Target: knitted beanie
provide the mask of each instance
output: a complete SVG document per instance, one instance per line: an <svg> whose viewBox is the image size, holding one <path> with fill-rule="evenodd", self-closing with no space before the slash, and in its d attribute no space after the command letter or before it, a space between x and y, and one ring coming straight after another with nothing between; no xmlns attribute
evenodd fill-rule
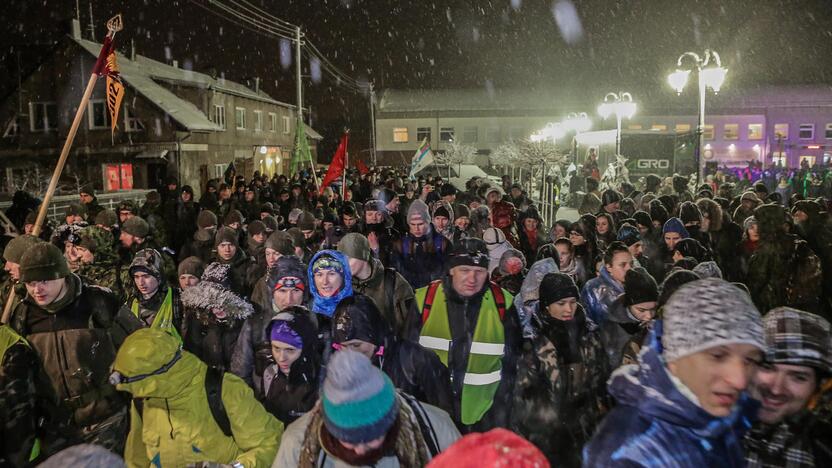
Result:
<svg viewBox="0 0 832 468"><path fill-rule="evenodd" d="M303 210L302 210L298 208L294 208L289 212L288 216L288 220L287 220L289 224L297 225L299 219L303 213Z"/></svg>
<svg viewBox="0 0 832 468"><path fill-rule="evenodd" d="M80 187L79 194L87 194L93 196L97 195L96 194L94 187L92 183L87 183Z"/></svg>
<svg viewBox="0 0 832 468"><path fill-rule="evenodd" d="M24 253L32 246L42 241L38 237L28 234L13 238L7 245L3 252L3 259L7 262L19 264Z"/></svg>
<svg viewBox="0 0 832 468"><path fill-rule="evenodd" d="M832 332L830 332L830 323L825 319L817 315L787 307L779 307L772 310L763 317L766 343L768 347L766 354L766 360L770 363L813 367L825 376L832 374Z"/></svg>
<svg viewBox="0 0 832 468"><path fill-rule="evenodd" d="M628 306L648 302L656 302L658 299L658 286L654 278L643 268L639 267L628 270L625 276L624 288L625 294L625 304Z"/></svg>
<svg viewBox="0 0 832 468"><path fill-rule="evenodd" d="M306 290L307 278L307 269L300 259L293 255L287 255L278 259L277 264L269 272L267 279L267 284L271 292L277 287L281 286L283 278L296 278L300 286L298 289Z"/></svg>
<svg viewBox="0 0 832 468"><path fill-rule="evenodd" d="M617 236L617 240L622 242L628 247L633 245L642 240L640 232L637 228L629 224L624 224L619 228Z"/></svg>
<svg viewBox="0 0 832 468"><path fill-rule="evenodd" d="M488 268L490 260L488 248L483 240L475 238L467 238L457 241L452 247L447 260L447 269L449 270L457 266L472 266Z"/></svg>
<svg viewBox="0 0 832 468"><path fill-rule="evenodd" d="M32 245L25 251L20 259L20 282L23 283L34 281L46 281L64 278L70 275L69 267L65 258L60 249L51 243L45 242L39 242Z"/></svg>
<svg viewBox="0 0 832 468"><path fill-rule="evenodd" d="M663 224L667 221L669 216L667 211L661 203L656 200L653 201L655 202L651 202L649 215L653 221L658 221Z"/></svg>
<svg viewBox="0 0 832 468"><path fill-rule="evenodd" d="M720 279L708 278L685 284L673 294L663 308L663 335L661 339L664 348L663 355L668 363L707 349L719 346L733 344L749 344L765 352L766 348L762 319L749 296L728 282Z"/></svg>
<svg viewBox="0 0 832 468"><path fill-rule="evenodd" d="M243 215L239 210L233 209L235 210L230 210L223 220L223 224L226 226L236 223L242 224L245 220Z"/></svg>
<svg viewBox="0 0 832 468"><path fill-rule="evenodd" d="M716 262L712 261L704 261L695 266L692 271L697 274L702 278L723 278L721 269Z"/></svg>
<svg viewBox="0 0 832 468"><path fill-rule="evenodd" d="M688 201L681 204L679 211L679 217L684 225L697 224L701 223L702 219L701 213L697 205L692 202Z"/></svg>
<svg viewBox="0 0 832 468"><path fill-rule="evenodd" d="M297 226L301 231L306 230L315 230L315 218L313 214L308 212L303 212L299 218L298 217Z"/></svg>
<svg viewBox="0 0 832 468"><path fill-rule="evenodd" d="M264 246L281 254L282 255L295 255L295 246L293 238L288 232L282 231L274 231L267 239Z"/></svg>
<svg viewBox="0 0 832 468"><path fill-rule="evenodd" d="M683 240L690 237L689 233L680 219L675 217L672 217L665 222L663 226L662 233L663 235L669 232L674 232L679 234Z"/></svg>
<svg viewBox="0 0 832 468"><path fill-rule="evenodd" d="M675 291L685 284L691 282L702 279L699 275L691 271L682 269L676 269L675 271L671 271L665 278L661 285L658 306L660 307L666 303Z"/></svg>
<svg viewBox="0 0 832 468"><path fill-rule="evenodd" d="M362 354L349 350L343 350L335 353L327 366L327 373L321 390L322 413L326 429L339 441L354 444L366 443L380 438L385 435L392 426L398 415L399 405L395 389L390 379L379 369L373 366L369 359Z"/></svg>
<svg viewBox="0 0 832 468"><path fill-rule="evenodd" d="M429 215L428 207L422 200L418 199L411 203L408 209L407 217L407 221L409 221L413 218L416 217L420 218L423 222L428 223L430 222L431 218Z"/></svg>
<svg viewBox="0 0 832 468"><path fill-rule="evenodd" d="M94 221L95 224L98 225L109 227L115 226L117 224L118 220L117 214L112 209L106 209L99 212Z"/></svg>
<svg viewBox="0 0 832 468"><path fill-rule="evenodd" d="M178 267L178 276L187 275L185 274L191 275L197 278L201 277L204 271L204 263L199 257L195 256L190 256L185 259L181 262Z"/></svg>
<svg viewBox="0 0 832 468"><path fill-rule="evenodd" d="M372 261L372 252L367 238L363 235L359 233L348 233L339 241L337 250L350 258L362 260L368 263Z"/></svg>
<svg viewBox="0 0 832 468"><path fill-rule="evenodd" d="M496 468L501 467L524 468L548 468L550 465L544 454L532 443L511 431L503 428L497 428L484 433L471 433L461 438L441 453L428 464L426 468Z"/></svg>
<svg viewBox="0 0 832 468"><path fill-rule="evenodd" d="M463 217L470 218L470 210L466 205L462 204L457 204L453 206L453 209L456 220Z"/></svg>
<svg viewBox="0 0 832 468"><path fill-rule="evenodd" d="M247 229L248 234L252 236L259 234L264 234L266 231L266 226L261 220L256 220L248 224Z"/></svg>
<svg viewBox="0 0 832 468"><path fill-rule="evenodd" d="M224 242L228 242L232 243L235 247L239 247L238 242L238 235L236 231L232 228L226 226L222 226L216 233L214 243L214 247L218 246Z"/></svg>
<svg viewBox="0 0 832 468"><path fill-rule="evenodd" d="M142 218L138 216L134 216L123 223L122 227L122 231L133 236L141 238L145 238L149 235L150 228L147 222Z"/></svg>
<svg viewBox="0 0 832 468"><path fill-rule="evenodd" d="M569 297L579 298L579 290L572 277L563 273L548 273L543 278L539 287L539 295L541 308L547 307L551 304L565 298L571 298Z"/></svg>
<svg viewBox="0 0 832 468"><path fill-rule="evenodd" d="M499 271L501 275L512 275L522 273L526 266L526 259L524 254L517 249L509 248L501 255L499 262Z"/></svg>
<svg viewBox="0 0 832 468"><path fill-rule="evenodd" d="M205 209L200 212L197 217L197 224L198 228L203 229L214 226L216 226L218 222L216 214L209 210Z"/></svg>

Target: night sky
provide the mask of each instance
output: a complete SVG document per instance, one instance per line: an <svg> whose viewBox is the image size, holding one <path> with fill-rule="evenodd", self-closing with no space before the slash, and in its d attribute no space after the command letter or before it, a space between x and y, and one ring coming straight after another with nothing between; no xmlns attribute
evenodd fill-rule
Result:
<svg viewBox="0 0 832 468"><path fill-rule="evenodd" d="M406 2L375 0L249 0L254 4L289 22L300 25L326 57L355 79L374 82L377 89L394 88L512 87L566 89L595 100L610 90L627 89L644 99L672 92L664 81L680 53L689 50L700 52L708 46L719 51L730 70L726 87L749 87L775 84L832 83L832 3L828 0L640 0L618 1L447 0ZM213 67L233 81L261 76L263 89L280 100L294 103L294 67L281 67L279 40L251 32L206 10L210 0L92 0L96 40L102 41L105 19L121 11L126 28L118 37L119 48L126 53L133 38L139 53L161 61L179 60L180 66L206 72ZM0 58L5 72L0 80L0 96L7 96L17 82L18 62L23 73L31 72L60 36L69 31L69 19L75 16L76 0L6 0L4 33L0 37ZM305 84L305 104L312 104L314 126L325 136L324 155L336 145L341 127L352 127L354 144L366 149L369 139L368 100L324 75L319 81ZM85 38L89 38L89 0L79 0Z"/></svg>

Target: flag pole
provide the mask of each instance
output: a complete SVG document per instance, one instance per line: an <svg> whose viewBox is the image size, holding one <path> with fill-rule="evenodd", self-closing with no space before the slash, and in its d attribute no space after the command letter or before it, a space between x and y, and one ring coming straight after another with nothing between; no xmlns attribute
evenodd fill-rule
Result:
<svg viewBox="0 0 832 468"><path fill-rule="evenodd" d="M349 154L348 149L345 149L345 162L344 169L342 175L342 203L346 198L346 175L349 165Z"/></svg>
<svg viewBox="0 0 832 468"><path fill-rule="evenodd" d="M56 165L46 193L40 206L38 214L31 235L39 236L46 218L49 205L56 189L61 175L69 155L70 150L98 78L101 64L108 54L107 46L111 43L105 39L102 49L95 67L89 79L61 152L60 156ZM111 41L115 34L123 28L120 14L107 21L108 39ZM15 294L12 288L3 311L2 324L8 323Z"/></svg>

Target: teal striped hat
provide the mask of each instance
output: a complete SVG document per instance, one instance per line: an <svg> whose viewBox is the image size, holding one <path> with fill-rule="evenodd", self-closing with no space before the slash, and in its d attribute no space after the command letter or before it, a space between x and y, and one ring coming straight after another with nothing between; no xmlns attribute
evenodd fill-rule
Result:
<svg viewBox="0 0 832 468"><path fill-rule="evenodd" d="M327 366L327 374L322 391L322 403L324 422L328 431L340 441L352 444L359 444L369 442L384 436L393 425L398 414L398 401L393 383L381 370L373 366L369 359L362 354L348 350L342 350L335 353Z"/></svg>

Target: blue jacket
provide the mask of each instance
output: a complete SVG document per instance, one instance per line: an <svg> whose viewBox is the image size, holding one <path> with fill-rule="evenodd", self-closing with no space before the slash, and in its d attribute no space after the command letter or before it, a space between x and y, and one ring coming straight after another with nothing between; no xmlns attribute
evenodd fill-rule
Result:
<svg viewBox="0 0 832 468"><path fill-rule="evenodd" d="M743 393L733 413L723 419L712 416L681 393L671 380L664 362L658 353L655 331L651 331L646 344L639 356L639 364L624 366L615 371L609 382L609 392L617 401L618 406L608 414L592 439L583 449L583 467L692 467L740 467L745 465L741 442L745 433L752 424L750 416L756 413L758 405Z"/></svg>
<svg viewBox="0 0 832 468"><path fill-rule="evenodd" d="M615 300L624 292L623 285L613 279L605 266L602 268L599 276L588 281L581 292L581 300L586 310L587 315L596 325L601 326L606 319L611 307L621 306L614 304Z"/></svg>

